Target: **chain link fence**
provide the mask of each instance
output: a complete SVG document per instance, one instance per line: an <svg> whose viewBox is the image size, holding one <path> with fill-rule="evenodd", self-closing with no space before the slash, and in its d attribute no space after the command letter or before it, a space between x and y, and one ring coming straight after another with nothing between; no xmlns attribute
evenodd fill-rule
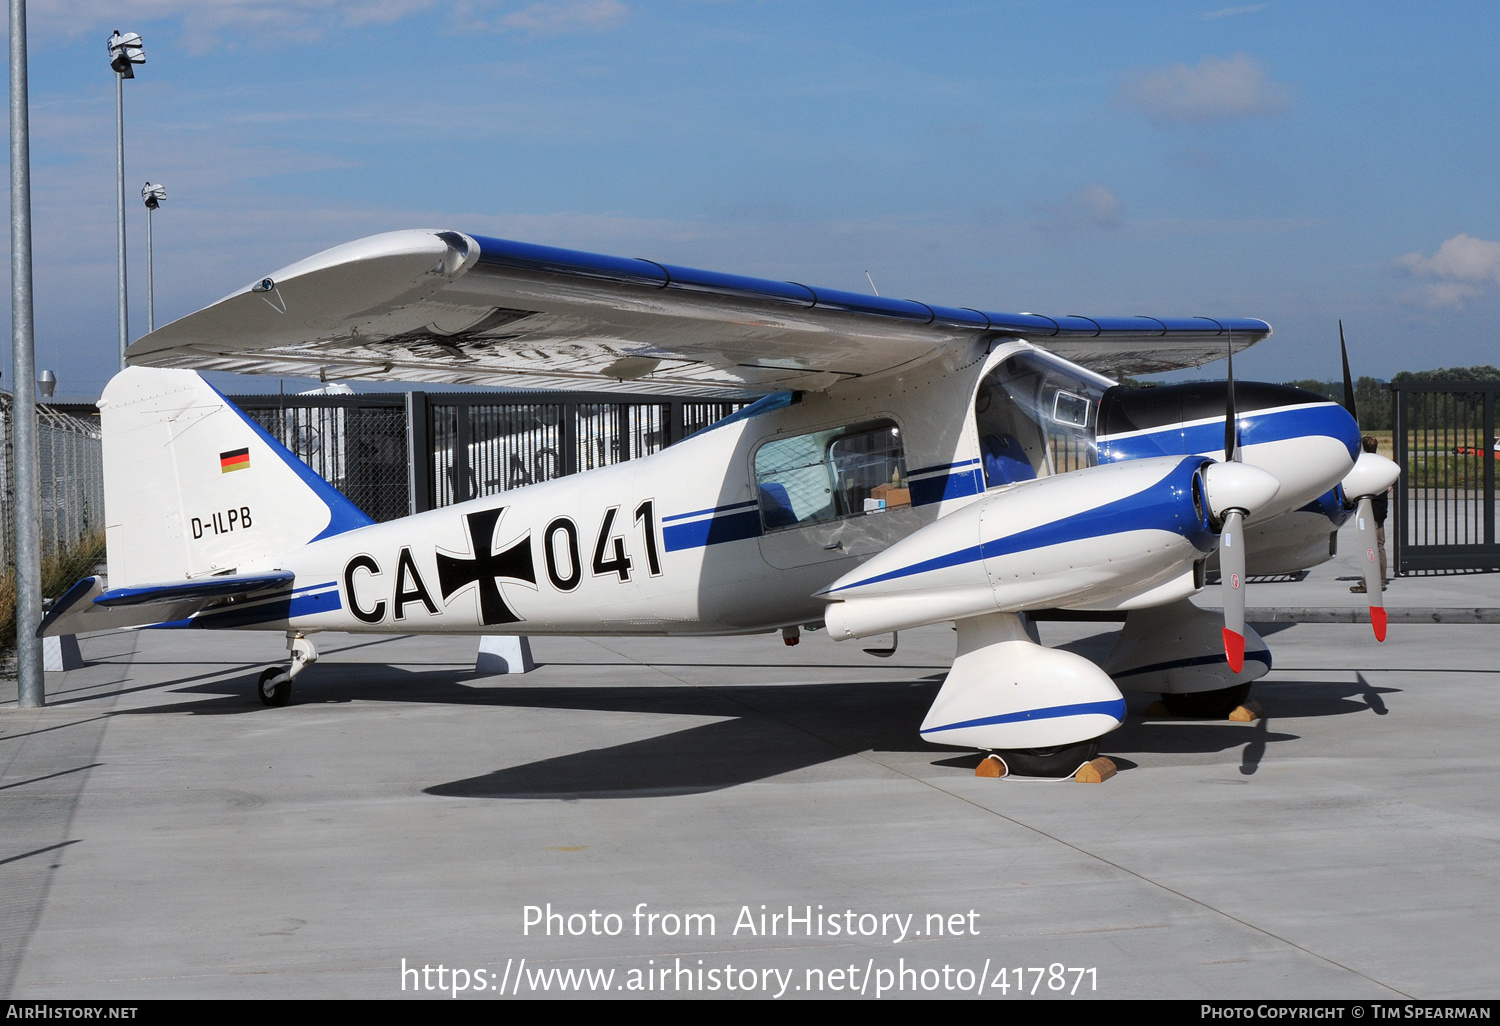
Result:
<svg viewBox="0 0 1500 1026"><path fill-rule="evenodd" d="M104 527L102 449L98 417L78 416L50 406L38 404L38 445L42 554L44 558L70 548L102 531ZM13 568L16 506L13 396L0 392L0 419L3 423L3 494L0 498L0 517L3 521L3 533L0 537L0 565Z"/></svg>

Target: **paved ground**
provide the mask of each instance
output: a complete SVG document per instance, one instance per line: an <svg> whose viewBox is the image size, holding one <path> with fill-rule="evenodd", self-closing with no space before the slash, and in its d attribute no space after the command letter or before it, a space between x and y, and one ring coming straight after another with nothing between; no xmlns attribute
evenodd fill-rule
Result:
<svg viewBox="0 0 1500 1026"><path fill-rule="evenodd" d="M252 695L256 673L282 653L279 636L128 632L83 639L87 668L49 677L49 708L0 712L0 997L403 996L464 968L468 984L530 993L551 970L614 970L607 987L673 987L749 986L758 994L840 987L973 987L977 971L1015 987L1014 967L1059 967L1063 991L1114 997L1492 997L1500 990L1500 859L1498 628L1487 625L1395 625L1383 646L1360 624L1314 624L1266 630L1278 667L1255 692L1268 716L1256 724L1165 722L1136 714L1103 745L1123 771L1101 786L977 780L973 755L922 744L915 729L952 655L951 629L908 632L889 661L813 636L793 650L772 636L721 640L535 640L539 669L522 678L478 678L471 670L475 642L321 636L322 659L300 682L293 706L264 710ZM1397 582L1390 604L1500 608L1500 574ZM1337 561L1299 585L1258 586L1250 605L1360 602L1346 591L1353 564ZM525 934L525 908L619 916L619 936ZM1044 640L1094 653L1106 648L1114 625L1044 623ZM815 935L760 935L760 909L813 908ZM634 920L640 902L646 914L713 914L714 936L662 936L678 919ZM874 936L829 935L836 922Z"/></svg>

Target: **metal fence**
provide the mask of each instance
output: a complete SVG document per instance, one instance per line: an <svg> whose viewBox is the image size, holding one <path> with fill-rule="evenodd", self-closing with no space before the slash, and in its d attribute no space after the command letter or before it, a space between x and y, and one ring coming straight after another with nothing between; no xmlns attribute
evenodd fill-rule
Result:
<svg viewBox="0 0 1500 1026"><path fill-rule="evenodd" d="M409 460L407 419L401 396L370 402L360 396L320 396L270 397L276 405L268 405L264 396L240 397L235 400L249 416L375 520L384 521L409 515L408 464Z"/></svg>
<svg viewBox="0 0 1500 1026"><path fill-rule="evenodd" d="M1496 399L1500 386L1500 382L1397 383L1390 386L1395 394L1394 458L1404 471L1396 486L1392 516L1398 521L1393 535L1397 573L1424 570L1475 570L1500 569L1500 547L1496 538Z"/></svg>
<svg viewBox="0 0 1500 1026"><path fill-rule="evenodd" d="M378 522L652 454L738 410L748 402L685 400L679 397L630 397L583 393L410 393L345 395L250 395L231 398L252 418Z"/></svg>
<svg viewBox="0 0 1500 1026"><path fill-rule="evenodd" d="M386 521L469 498L491 494L651 454L745 406L746 402L647 397L621 403L620 397L550 393L427 394L418 392L353 395L255 395L231 397L245 413L374 519ZM102 448L98 414L92 404L38 404L41 533L46 556L104 530ZM0 566L12 567L15 512L12 396L0 392L0 481Z"/></svg>
<svg viewBox="0 0 1500 1026"><path fill-rule="evenodd" d="M70 547L104 529L102 450L97 417L79 416L62 407L38 404L38 446L42 551L44 557ZM0 566L13 567L16 508L13 435L14 423L12 395L0 393L0 419L3 423L3 493L0 497L0 515L4 529L0 539Z"/></svg>

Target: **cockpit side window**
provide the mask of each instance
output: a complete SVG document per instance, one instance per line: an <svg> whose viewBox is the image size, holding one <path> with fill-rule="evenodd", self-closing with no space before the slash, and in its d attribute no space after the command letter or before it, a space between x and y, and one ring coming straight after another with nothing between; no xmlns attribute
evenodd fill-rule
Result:
<svg viewBox="0 0 1500 1026"><path fill-rule="evenodd" d="M992 488L1097 464L1095 436L1099 398L1113 382L1038 351L1013 355L988 373L981 383L975 398L975 422L987 487Z"/></svg>
<svg viewBox="0 0 1500 1026"><path fill-rule="evenodd" d="M910 492L900 428L892 421L883 419L768 441L757 450L754 460L759 500L764 526L769 531L910 506Z"/></svg>

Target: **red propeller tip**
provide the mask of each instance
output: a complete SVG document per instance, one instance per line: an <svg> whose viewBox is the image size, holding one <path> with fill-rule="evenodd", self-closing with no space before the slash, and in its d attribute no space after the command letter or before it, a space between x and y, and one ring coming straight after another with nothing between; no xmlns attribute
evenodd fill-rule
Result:
<svg viewBox="0 0 1500 1026"><path fill-rule="evenodd" d="M1377 641L1382 642L1386 641L1387 625L1387 611L1382 607L1371 606L1370 611L1372 624Z"/></svg>
<svg viewBox="0 0 1500 1026"><path fill-rule="evenodd" d="M1244 661L1245 640L1244 636L1227 628L1223 628L1222 632L1225 652L1231 670L1236 674L1242 673Z"/></svg>

